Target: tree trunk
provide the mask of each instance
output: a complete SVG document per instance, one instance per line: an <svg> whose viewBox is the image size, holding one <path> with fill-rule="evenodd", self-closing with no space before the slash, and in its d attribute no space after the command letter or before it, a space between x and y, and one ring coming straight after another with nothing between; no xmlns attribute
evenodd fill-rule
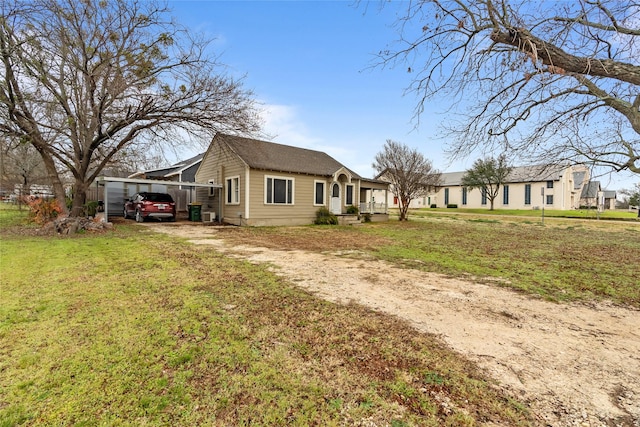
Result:
<svg viewBox="0 0 640 427"><path fill-rule="evenodd" d="M87 184L83 181L77 179L74 186L73 195L73 199L71 211L70 216L76 217L84 215L84 207L86 203Z"/></svg>
<svg viewBox="0 0 640 427"><path fill-rule="evenodd" d="M407 215L409 204L407 201L402 201L404 200L400 199L399 210L400 210L400 214L399 221L406 221L408 220Z"/></svg>

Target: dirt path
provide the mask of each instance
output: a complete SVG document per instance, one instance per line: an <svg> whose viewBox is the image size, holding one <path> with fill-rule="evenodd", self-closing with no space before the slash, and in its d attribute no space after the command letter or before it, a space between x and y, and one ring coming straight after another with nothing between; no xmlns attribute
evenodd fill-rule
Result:
<svg viewBox="0 0 640 427"><path fill-rule="evenodd" d="M170 227L150 225L154 230L186 237L194 244L207 245L228 255L259 263L270 263L276 273L325 299L341 303L352 301L406 319L418 330L439 335L450 346L481 366L515 397L530 404L540 421L540 425L561 426L627 426L640 427L640 312L601 303L590 307L574 304L556 304L525 296L509 290L445 277L441 275L399 268L384 262L344 253L321 254L302 251L288 251L236 245L228 234L218 233L215 227L187 226Z"/></svg>

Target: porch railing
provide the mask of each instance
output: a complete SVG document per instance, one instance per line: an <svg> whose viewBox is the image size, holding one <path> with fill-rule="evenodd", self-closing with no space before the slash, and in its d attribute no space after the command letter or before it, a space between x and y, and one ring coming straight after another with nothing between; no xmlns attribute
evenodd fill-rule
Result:
<svg viewBox="0 0 640 427"><path fill-rule="evenodd" d="M359 209L361 213L367 213L376 214L374 213L387 214L387 203L382 203L368 202L366 203L360 203Z"/></svg>

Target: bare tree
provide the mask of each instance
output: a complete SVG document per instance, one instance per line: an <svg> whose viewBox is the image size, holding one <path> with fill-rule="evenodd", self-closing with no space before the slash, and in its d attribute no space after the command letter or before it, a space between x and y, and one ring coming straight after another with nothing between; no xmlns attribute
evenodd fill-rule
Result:
<svg viewBox="0 0 640 427"><path fill-rule="evenodd" d="M390 190L398 200L400 213L399 221L407 220L407 214L411 201L426 194L440 183L440 172L433 168L432 162L416 150L393 140L387 140L382 151L376 155L372 166L381 178L391 183Z"/></svg>
<svg viewBox="0 0 640 427"><path fill-rule="evenodd" d="M623 207L636 206L636 207L640 206L640 182L633 185L632 189L623 189L618 192L625 196L623 202ZM640 215L640 208L639 210L639 217Z"/></svg>
<svg viewBox="0 0 640 427"><path fill-rule="evenodd" d="M246 132L256 130L258 122L250 92L243 89L241 83L225 75L217 59L207 55L208 41L195 38L185 29L168 19L168 10L151 0L36 0L28 2L10 0L2 3L0 21L0 58L2 62L0 81L0 130L6 136L21 138L34 146L41 156L59 202L64 206L64 179L67 175L73 182L73 207L70 215L79 215L86 198L86 190L103 169L115 160L123 150L146 151L154 144L180 144L185 135L212 135L215 131Z"/></svg>
<svg viewBox="0 0 640 427"><path fill-rule="evenodd" d="M505 182L507 177L513 168L508 166L506 156L502 155L497 158L477 159L470 169L466 171L461 180L461 185L466 188L471 189L479 189L482 193L490 202L490 210L494 210L494 202L498 194L501 185Z"/></svg>
<svg viewBox="0 0 640 427"><path fill-rule="evenodd" d="M19 196L28 195L32 184L38 184L45 185L49 184L47 178L42 159L35 149L32 145L18 140L9 140L4 138L0 138L0 170L2 174L2 187L6 190L10 190L13 195L17 185L19 192L17 201L21 207L23 199Z"/></svg>
<svg viewBox="0 0 640 427"><path fill-rule="evenodd" d="M385 66L403 64L414 76L409 90L418 94L420 101L416 111L418 117L435 97L450 100L449 108L458 118L444 124L445 131L455 139L448 149L453 158L463 157L480 148L489 151L512 152L525 162L542 163L568 161L579 163L587 161L616 171L627 170L640 174L640 3L636 0L577 0L568 2L516 0L420 0L410 3L406 15L398 21L401 39L379 55Z"/></svg>

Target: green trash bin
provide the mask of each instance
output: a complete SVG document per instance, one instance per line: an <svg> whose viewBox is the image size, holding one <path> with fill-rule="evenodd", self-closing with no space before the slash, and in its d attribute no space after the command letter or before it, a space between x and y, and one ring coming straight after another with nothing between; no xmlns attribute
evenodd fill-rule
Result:
<svg viewBox="0 0 640 427"><path fill-rule="evenodd" d="M188 209L189 221L201 221L201 204L197 204L193 203L195 204L190 204L188 205Z"/></svg>

